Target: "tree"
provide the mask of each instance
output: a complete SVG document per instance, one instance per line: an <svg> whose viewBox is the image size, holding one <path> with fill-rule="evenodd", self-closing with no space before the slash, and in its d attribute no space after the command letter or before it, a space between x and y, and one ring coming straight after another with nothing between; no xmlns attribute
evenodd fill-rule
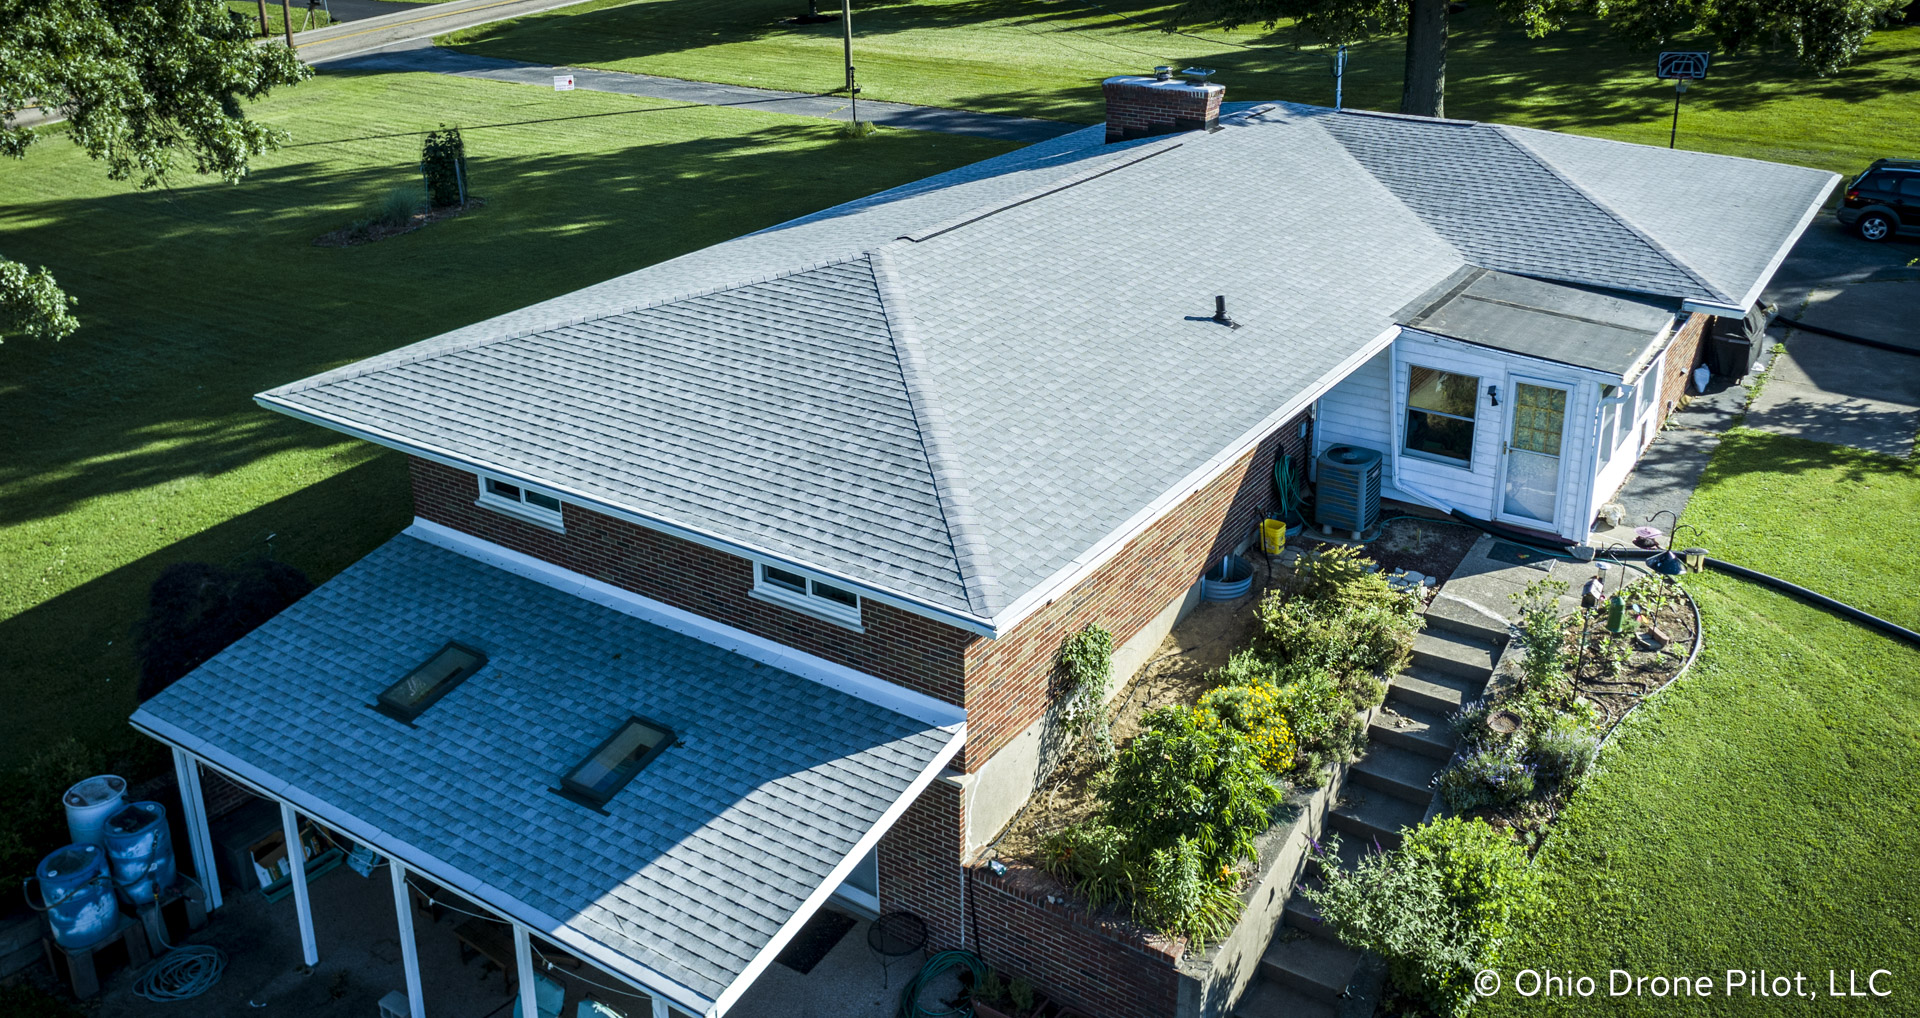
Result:
<svg viewBox="0 0 1920 1018"><path fill-rule="evenodd" d="M0 0L0 154L22 158L38 133L16 121L21 110L39 107L66 118L71 139L93 158L105 162L110 180L131 180L141 189L160 186L182 153L191 158L195 172L237 182L247 171L249 159L284 141L284 132L245 118L242 102L264 97L272 87L299 82L310 73L290 49L254 42L242 19L219 0ZM31 272L23 265L0 258L0 337L15 334L58 339L73 332L72 303L44 268Z"/></svg>
<svg viewBox="0 0 1920 1018"><path fill-rule="evenodd" d="M265 558L233 569L197 562L176 563L163 570L150 589L148 614L139 625L136 642L141 671L137 695L143 703L313 590L313 584L294 566Z"/></svg>
<svg viewBox="0 0 1920 1018"><path fill-rule="evenodd" d="M1569 14L1586 13L1600 17L1622 39L1636 48L1653 49L1695 32L1703 35L1724 56L1762 47L1791 51L1803 68L1823 77L1847 66L1876 26L1895 16L1908 0L1497 0L1499 12L1537 38L1561 26ZM1449 0L1188 0L1181 9L1182 19L1212 21L1231 28L1258 23L1270 28L1289 20L1300 37L1333 45L1351 44L1402 30L1407 36L1401 112L1443 117Z"/></svg>

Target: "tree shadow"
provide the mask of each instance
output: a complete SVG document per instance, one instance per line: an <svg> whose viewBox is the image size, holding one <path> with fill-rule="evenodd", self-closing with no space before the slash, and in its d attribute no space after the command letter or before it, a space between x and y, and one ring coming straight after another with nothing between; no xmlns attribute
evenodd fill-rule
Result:
<svg viewBox="0 0 1920 1018"><path fill-rule="evenodd" d="M58 344L9 343L0 417L12 449L0 467L0 527L50 519L89 499L175 482L212 478L280 454L339 445L340 435L257 408L251 396L260 391L947 168L957 152L977 157L1003 146L898 133L847 141L828 123L771 124L760 118L739 133L602 150L502 154L483 124L466 130L471 176L487 205L479 211L378 243L348 248L315 248L311 240L366 216L383 189L418 183L407 166L328 164L319 153L258 171L240 185L206 184L177 190L17 202L0 210L8 256L50 268L79 301L83 331ZM634 115L674 116L671 107Z"/></svg>
<svg viewBox="0 0 1920 1018"><path fill-rule="evenodd" d="M0 697L9 707L0 721L0 769L22 761L50 740L69 734L113 754L131 747L137 741L125 721L134 709L139 668L133 652L135 627L146 612L148 588L166 566L191 561L232 567L268 555L297 567L318 583L341 570L405 527L412 516L405 458L384 452L367 461L137 559L0 622Z"/></svg>

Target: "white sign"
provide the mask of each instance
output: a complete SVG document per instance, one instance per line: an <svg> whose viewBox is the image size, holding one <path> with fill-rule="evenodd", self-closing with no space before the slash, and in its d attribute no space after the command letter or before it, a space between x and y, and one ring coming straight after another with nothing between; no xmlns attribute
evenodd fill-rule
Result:
<svg viewBox="0 0 1920 1018"><path fill-rule="evenodd" d="M553 86L555 91L565 91L574 90L574 80L573 75L567 75L553 76Z"/></svg>
<svg viewBox="0 0 1920 1018"><path fill-rule="evenodd" d="M1674 79L1691 80L1702 80L1706 77L1710 54L1706 52L1668 51L1659 53L1657 64L1657 77L1662 80Z"/></svg>

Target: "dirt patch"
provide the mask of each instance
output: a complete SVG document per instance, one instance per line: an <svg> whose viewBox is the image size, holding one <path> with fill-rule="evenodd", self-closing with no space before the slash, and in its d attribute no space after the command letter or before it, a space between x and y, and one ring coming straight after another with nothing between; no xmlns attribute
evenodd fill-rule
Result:
<svg viewBox="0 0 1920 1018"><path fill-rule="evenodd" d="M1122 748L1140 731L1140 719L1149 709L1172 704L1193 704L1214 685L1208 677L1226 663L1233 652L1249 644L1257 626L1256 605L1272 583L1274 571L1264 554L1254 550L1246 556L1254 567L1254 584L1248 595L1226 602L1203 602L1172 631L1112 702L1114 744ZM1090 754L1074 750L1037 789L992 847L999 857L1039 862L1044 839L1069 825L1090 819L1098 806L1095 782L1104 765Z"/></svg>
<svg viewBox="0 0 1920 1018"><path fill-rule="evenodd" d="M366 244L413 232L430 224L477 211L486 205L485 199L476 196L470 197L464 205L437 208L415 213L402 223L363 222L322 235L313 241L314 246L331 247L348 247Z"/></svg>
<svg viewBox="0 0 1920 1018"><path fill-rule="evenodd" d="M1385 524L1380 537L1366 547L1367 554L1380 563L1383 570L1390 573L1402 569L1421 573L1443 582L1450 577L1480 535L1478 530L1455 522L1421 518L1400 518Z"/></svg>
<svg viewBox="0 0 1920 1018"><path fill-rule="evenodd" d="M1625 636L1612 638L1606 629L1607 606L1579 610L1566 621L1568 654L1573 663L1569 671L1576 694L1587 698L1599 710L1609 731L1646 697L1673 679L1687 660L1697 633L1691 598L1680 585L1646 577L1621 589L1627 605Z"/></svg>

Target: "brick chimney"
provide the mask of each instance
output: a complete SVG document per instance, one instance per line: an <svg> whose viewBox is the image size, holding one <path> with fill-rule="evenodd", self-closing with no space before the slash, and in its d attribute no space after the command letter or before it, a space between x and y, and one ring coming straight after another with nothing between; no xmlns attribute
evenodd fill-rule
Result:
<svg viewBox="0 0 1920 1018"><path fill-rule="evenodd" d="M1175 79L1168 68L1161 67L1151 76L1114 76L1102 82L1107 112L1106 139L1108 143L1155 135L1196 130L1212 130L1217 127L1224 86L1204 81Z"/></svg>

